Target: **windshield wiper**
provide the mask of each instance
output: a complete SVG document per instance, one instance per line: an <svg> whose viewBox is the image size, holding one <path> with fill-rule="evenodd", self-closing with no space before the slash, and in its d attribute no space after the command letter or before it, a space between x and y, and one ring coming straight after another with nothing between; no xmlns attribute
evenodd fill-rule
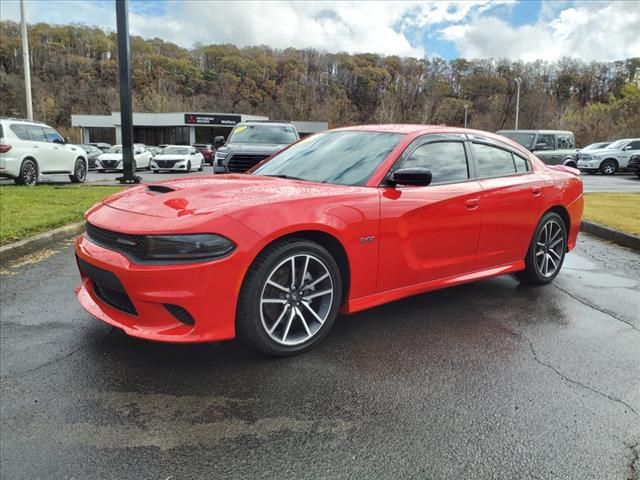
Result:
<svg viewBox="0 0 640 480"><path fill-rule="evenodd" d="M277 178L288 179L304 181L310 181L299 177L291 176L283 174L265 174L260 176L274 177Z"/></svg>

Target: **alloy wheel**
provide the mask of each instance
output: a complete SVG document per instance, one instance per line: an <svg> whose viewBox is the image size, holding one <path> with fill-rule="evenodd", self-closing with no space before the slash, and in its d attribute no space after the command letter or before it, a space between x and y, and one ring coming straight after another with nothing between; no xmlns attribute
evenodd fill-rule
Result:
<svg viewBox="0 0 640 480"><path fill-rule="evenodd" d="M35 185L37 178L37 167L32 161L28 161L23 164L22 170L23 185Z"/></svg>
<svg viewBox="0 0 640 480"><path fill-rule="evenodd" d="M535 261L537 270L543 277L548 278L553 276L560 267L563 258L565 246L565 241L562 226L555 220L550 220L544 224L540 232L536 244Z"/></svg>
<svg viewBox="0 0 640 480"><path fill-rule="evenodd" d="M612 162L606 162L604 166L603 167L603 173L610 175L616 172L616 167L614 163Z"/></svg>
<svg viewBox="0 0 640 480"><path fill-rule="evenodd" d="M75 176L78 180L78 181L82 182L85 180L86 176L86 170L85 163L82 161L78 161L76 164L75 172Z"/></svg>
<svg viewBox="0 0 640 480"><path fill-rule="evenodd" d="M260 299L260 315L263 328L269 337L278 344L288 346L295 346L309 341L320 331L330 312L334 301L334 286L332 277L328 268L322 260L312 254L294 254L282 261L271 271L263 287Z"/></svg>

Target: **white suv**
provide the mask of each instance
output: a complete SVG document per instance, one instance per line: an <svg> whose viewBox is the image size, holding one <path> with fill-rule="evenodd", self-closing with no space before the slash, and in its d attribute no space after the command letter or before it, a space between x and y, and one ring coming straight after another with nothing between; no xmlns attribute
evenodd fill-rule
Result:
<svg viewBox="0 0 640 480"><path fill-rule="evenodd" d="M0 118L0 176L13 178L16 183L22 185L35 185L39 178L40 174L68 174L71 181L75 183L81 183L85 181L88 168L87 154L84 150L74 145L69 144L56 130L40 122L7 118Z"/></svg>
<svg viewBox="0 0 640 480"><path fill-rule="evenodd" d="M632 139L622 139L609 144L606 148L590 151L580 155L577 166L580 170L590 173L595 173L599 171L604 175L611 175L615 173L619 170L625 170L632 155L640 153L640 138L634 138Z"/></svg>

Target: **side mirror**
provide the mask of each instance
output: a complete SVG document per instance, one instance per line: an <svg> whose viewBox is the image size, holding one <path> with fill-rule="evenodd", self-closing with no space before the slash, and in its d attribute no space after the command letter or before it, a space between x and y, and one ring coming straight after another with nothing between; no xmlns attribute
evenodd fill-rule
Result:
<svg viewBox="0 0 640 480"><path fill-rule="evenodd" d="M628 146L625 146L623 150L625 151L633 149L632 148L632 146L630 145L626 145Z"/></svg>
<svg viewBox="0 0 640 480"><path fill-rule="evenodd" d="M61 144L65 144L65 140L64 139L60 137L57 137L53 139L52 143Z"/></svg>
<svg viewBox="0 0 640 480"><path fill-rule="evenodd" d="M225 144L225 140L223 136L216 136L214 139L214 147L218 148L219 147Z"/></svg>
<svg viewBox="0 0 640 480"><path fill-rule="evenodd" d="M402 184L400 185L426 186L432 182L432 175L431 171L423 167L411 167L409 168L401 168L393 172L388 182L392 185Z"/></svg>

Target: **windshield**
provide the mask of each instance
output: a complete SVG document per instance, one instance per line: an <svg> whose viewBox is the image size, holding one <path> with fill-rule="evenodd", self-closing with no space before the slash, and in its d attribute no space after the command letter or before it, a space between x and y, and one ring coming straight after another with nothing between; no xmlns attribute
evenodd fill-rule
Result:
<svg viewBox="0 0 640 480"><path fill-rule="evenodd" d="M166 148L162 150L162 154L165 155L173 154L176 155L185 155L189 154L190 149L187 147L166 147Z"/></svg>
<svg viewBox="0 0 640 480"><path fill-rule="evenodd" d="M319 134L305 139L278 154L252 173L256 175L281 176L316 182L346 185L364 185L387 156L398 144L405 135L396 133L353 131L338 131Z"/></svg>
<svg viewBox="0 0 640 480"><path fill-rule="evenodd" d="M108 151L108 153L122 153L122 146L119 145L111 147Z"/></svg>
<svg viewBox="0 0 640 480"><path fill-rule="evenodd" d="M621 149L627 142L627 140L619 140L610 144L607 148L610 149Z"/></svg>
<svg viewBox="0 0 640 480"><path fill-rule="evenodd" d="M515 132L503 132L499 134L515 141L520 144L526 148L532 148L532 143L535 137L535 133Z"/></svg>
<svg viewBox="0 0 640 480"><path fill-rule="evenodd" d="M228 143L241 143L264 144L289 144L295 142L297 138L294 128L291 126L277 126L271 125L258 124L254 125L240 125L234 128L228 139Z"/></svg>

